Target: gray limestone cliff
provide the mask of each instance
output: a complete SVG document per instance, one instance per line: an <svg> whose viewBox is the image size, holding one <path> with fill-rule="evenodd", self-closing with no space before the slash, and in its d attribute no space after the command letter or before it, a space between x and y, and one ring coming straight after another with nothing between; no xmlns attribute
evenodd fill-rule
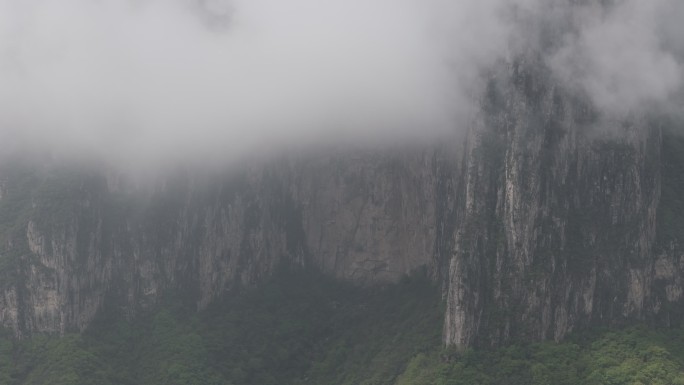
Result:
<svg viewBox="0 0 684 385"><path fill-rule="evenodd" d="M582 98L563 90L537 65L518 60L493 71L481 98L481 109L465 133L436 146L340 151L285 158L202 177L179 173L143 193L129 193L118 187L116 179L91 171L3 167L0 178L0 323L20 336L38 332L60 333L85 329L105 305L131 317L159 301L164 294L179 293L199 310L240 286L257 284L283 263L310 268L363 285L380 285L395 281L417 269L425 268L442 287L446 305L444 342L460 346L502 344L515 339L560 339L572 330L591 325L615 325L635 320L671 324L681 321L683 259L678 245L680 221L684 229L684 203L680 203L678 176L684 169L684 159L670 141L663 141L662 125L644 116L614 121L601 116Z"/></svg>
<svg viewBox="0 0 684 385"><path fill-rule="evenodd" d="M442 169L435 149L380 153L361 151L270 162L225 174L195 177L180 173L145 193L121 193L113 181L90 171L73 174L65 169L6 176L7 192L0 207L13 227L6 232L3 260L11 267L3 270L0 322L20 335L35 332L62 332L85 329L105 302L129 316L157 302L162 295L177 291L200 310L216 298L239 286L257 284L283 262L316 270L366 286L394 282L417 269L431 264L436 254L436 173Z"/></svg>
<svg viewBox="0 0 684 385"><path fill-rule="evenodd" d="M656 216L660 195L661 131L645 118L620 121L603 118L581 99L573 98L538 71L539 66L515 62L493 75L482 103L482 110L471 131L462 179L456 200L462 202L458 209L454 252L451 257L447 279L447 308L444 334L446 343L461 346L504 343L514 338L531 340L560 339L574 328L591 325L614 325L630 320L649 321L657 317L663 301L677 303L681 295L660 296L653 290L657 281L681 276L675 256L659 255L656 248Z"/></svg>

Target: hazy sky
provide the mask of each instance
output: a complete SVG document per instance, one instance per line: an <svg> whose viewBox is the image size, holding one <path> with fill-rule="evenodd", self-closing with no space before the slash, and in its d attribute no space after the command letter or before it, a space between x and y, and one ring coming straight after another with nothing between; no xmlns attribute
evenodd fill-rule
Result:
<svg viewBox="0 0 684 385"><path fill-rule="evenodd" d="M483 70L498 60L509 60L516 51L541 44L540 31L557 28L557 43L544 54L558 81L589 96L599 108L617 115L667 101L681 88L684 74L682 68L684 7L681 0L614 0L608 9L593 1L571 1L586 5L568 7L569 0L58 0L0 0L0 148L42 147L59 156L92 155L118 164L127 162L151 164L206 158L229 160L255 152L318 142L391 142L432 138L448 130L462 129L472 108L476 108Z"/></svg>

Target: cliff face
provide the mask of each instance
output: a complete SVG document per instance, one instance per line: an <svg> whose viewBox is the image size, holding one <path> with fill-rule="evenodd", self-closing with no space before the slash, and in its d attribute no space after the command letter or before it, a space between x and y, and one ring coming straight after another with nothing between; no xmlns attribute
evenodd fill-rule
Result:
<svg viewBox="0 0 684 385"><path fill-rule="evenodd" d="M270 163L220 176L190 178L186 175L169 178L153 192L143 195L117 193L101 175L65 177L65 171L51 171L52 176L7 177L8 193L17 196L5 202L26 210L27 214L13 219L19 224L7 238L4 259L14 261L3 286L0 320L19 335L34 332L60 332L85 328L105 302L130 315L154 303L165 293L178 292L200 309L235 286L256 284L282 262L318 269L339 278L367 285L393 282L421 266L431 265L435 257L437 173L442 172L442 158L436 149L377 154L363 151ZM27 194L12 186L29 185Z"/></svg>
<svg viewBox="0 0 684 385"><path fill-rule="evenodd" d="M367 286L392 282L424 265L442 285L447 304L444 333L446 344L502 344L514 338L559 339L575 328L592 324L612 325L634 319L672 323L680 319L682 265L676 241L657 242L659 218L665 215L661 202L661 129L642 118L616 122L602 118L586 103L556 86L538 66L520 61L494 71L482 98L481 109L464 139L455 140L430 148L345 152L289 158L207 178L182 175L168 179L151 194L123 194L104 176L88 173L65 177L66 171L22 174L5 170L0 175L0 212L2 219L0 322L18 335L85 329L105 304L130 315L156 302L164 293L177 292L200 309L236 286L256 284L282 262L311 268Z"/></svg>
<svg viewBox="0 0 684 385"><path fill-rule="evenodd" d="M660 156L661 134L644 120L612 121L602 118L580 99L573 98L545 78L543 73L529 71L536 67L519 63L509 66L492 76L479 117L471 132L464 169L463 186L457 195L460 202L454 252L449 265L445 339L449 345L501 344L513 338L533 339L559 339L576 327L591 324L611 325L630 319L646 320L655 317L662 300L652 292L654 281L680 274L672 260L657 262L654 252L656 217L660 194ZM656 263L667 263L666 273L655 268ZM669 297L666 301L679 301L679 295Z"/></svg>

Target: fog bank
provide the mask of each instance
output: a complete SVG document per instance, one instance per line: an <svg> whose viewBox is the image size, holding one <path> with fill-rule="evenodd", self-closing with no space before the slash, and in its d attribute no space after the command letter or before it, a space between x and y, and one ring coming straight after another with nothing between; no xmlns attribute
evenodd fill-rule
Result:
<svg viewBox="0 0 684 385"><path fill-rule="evenodd" d="M230 162L246 155L327 143L365 143L388 144L433 140L448 132L464 130L476 106L488 68L498 61L509 61L524 51L540 51L557 82L590 98L600 111L614 115L630 114L668 102L682 89L684 45L684 6L677 0L550 1L536 0L224 0L90 0L34 1L0 0L0 152L38 150L59 158L86 157L128 167L203 160Z"/></svg>

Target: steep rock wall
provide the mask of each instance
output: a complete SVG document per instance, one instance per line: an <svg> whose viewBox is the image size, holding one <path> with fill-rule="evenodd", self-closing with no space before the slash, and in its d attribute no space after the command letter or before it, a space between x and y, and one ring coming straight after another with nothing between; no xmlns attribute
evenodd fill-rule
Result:
<svg viewBox="0 0 684 385"><path fill-rule="evenodd" d="M482 95L481 109L464 137L428 148L340 151L285 158L209 176L180 174L168 178L145 194L129 194L100 173L53 170L20 174L0 170L0 322L19 336L36 332L59 333L86 328L104 305L131 316L173 292L200 309L236 287L259 283L282 263L318 269L330 275L362 285L385 285L424 265L442 286L446 305L444 342L459 346L503 344L514 339L560 339L574 329L590 325L613 325L636 320L673 324L681 321L684 258L677 241L681 235L661 235L684 219L684 203L677 200L684 186L673 182L684 168L684 155L676 165L669 160L678 153L663 142L660 127L646 118L610 119L597 113L587 101L556 85L539 62L520 60L498 66ZM664 184L667 203L662 205L661 191Z"/></svg>
<svg viewBox="0 0 684 385"><path fill-rule="evenodd" d="M614 121L599 115L581 99L572 97L546 76L542 64L519 61L505 66L493 75L483 99L481 113L471 129L463 174L465 180L457 200L462 201L455 237L455 245L447 280L447 305L444 334L447 345L503 344L514 338L531 340L560 339L574 328L590 325L614 325L630 319L648 320L656 317L661 299L652 294L653 282L660 276L681 274L667 261L657 274L655 253L656 215L660 194L660 158L661 132L644 119L633 118L628 121ZM669 301L678 301L680 296L670 296Z"/></svg>
<svg viewBox="0 0 684 385"><path fill-rule="evenodd" d="M4 296L0 301L0 321L19 335L35 332L62 332L86 328L105 302L130 316L158 301L162 295L173 292L201 309L217 297L238 286L254 284L266 278L281 262L314 268L336 277L363 285L381 284L394 281L422 266L433 266L436 260L437 198L438 173L444 173L446 152L432 148L381 152L363 151L280 160L221 175L191 177L186 174L170 177L145 196L119 193L100 175L65 177L62 171L51 171L41 178L30 177L33 188L24 196L28 213L7 242L5 253L17 254L15 277L3 285Z"/></svg>

